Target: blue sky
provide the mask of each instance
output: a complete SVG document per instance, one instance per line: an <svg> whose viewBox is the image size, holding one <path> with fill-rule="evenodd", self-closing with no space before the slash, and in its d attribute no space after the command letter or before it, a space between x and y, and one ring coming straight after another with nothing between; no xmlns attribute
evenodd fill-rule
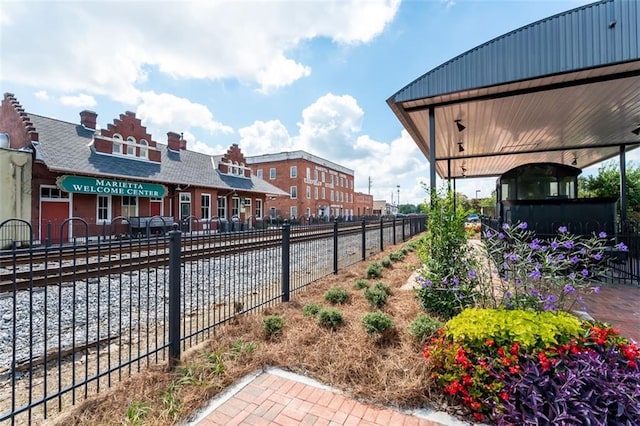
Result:
<svg viewBox="0 0 640 426"><path fill-rule="evenodd" d="M238 143L246 156L302 149L355 170L356 191L368 192L367 181L371 176L373 198L391 200L400 184L400 203L419 203L427 195L419 182L428 180L430 166L384 101L396 91L436 66L488 40L545 17L589 3L577 0L497 1L464 0L398 1L269 1L23 1L5 0L0 11L0 83L3 92L13 92L27 111L77 123L81 109L97 111L99 124L102 128L125 111L134 111L156 140L165 144L167 131L183 132L191 149L214 154L223 154L231 143ZM472 198L479 188L482 196L488 196L495 180L460 180L456 188Z"/></svg>

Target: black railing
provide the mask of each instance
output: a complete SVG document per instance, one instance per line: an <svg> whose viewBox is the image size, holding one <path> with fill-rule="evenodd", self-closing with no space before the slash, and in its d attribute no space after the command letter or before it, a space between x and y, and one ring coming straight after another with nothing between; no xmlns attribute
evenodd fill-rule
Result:
<svg viewBox="0 0 640 426"><path fill-rule="evenodd" d="M239 315L285 301L318 279L364 259L392 244L400 243L426 230L425 216L396 219L329 223L301 226L285 225L242 232L221 232L198 228L200 221L190 220L190 232L183 234L181 224L175 224L171 232L145 232L137 238L115 238L107 231L96 240L85 237L92 231L81 223L74 223L70 241L34 246L30 224L19 219L0 223L0 234L6 242L0 250L0 423L35 423L152 365L175 365L184 350L211 337L215 327ZM118 220L118 226L130 227L127 222Z"/></svg>

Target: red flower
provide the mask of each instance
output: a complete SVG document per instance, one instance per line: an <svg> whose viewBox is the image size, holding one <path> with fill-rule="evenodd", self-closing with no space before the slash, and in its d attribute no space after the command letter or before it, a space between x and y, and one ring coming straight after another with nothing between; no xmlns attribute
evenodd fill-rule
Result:
<svg viewBox="0 0 640 426"><path fill-rule="evenodd" d="M468 375L464 375L462 378L462 383L465 385L470 385L472 382L472 380L470 376Z"/></svg>
<svg viewBox="0 0 640 426"><path fill-rule="evenodd" d="M504 349L503 347L499 347L497 350L498 355L500 355L502 357L506 356L505 355Z"/></svg>
<svg viewBox="0 0 640 426"><path fill-rule="evenodd" d="M488 346L492 346L496 343L493 340L489 339L488 338L485 342L486 345Z"/></svg>
<svg viewBox="0 0 640 426"><path fill-rule="evenodd" d="M473 410L478 411L480 410L482 406L480 402L474 401L476 402L472 402L470 405Z"/></svg>
<svg viewBox="0 0 640 426"><path fill-rule="evenodd" d="M520 367L518 365L509 367L510 374L516 374L520 371Z"/></svg>
<svg viewBox="0 0 640 426"><path fill-rule="evenodd" d="M481 421L483 420L483 415L480 413L474 412L473 415L476 420Z"/></svg>
<svg viewBox="0 0 640 426"><path fill-rule="evenodd" d="M512 346L510 352L513 355L517 357L520 346L521 345L517 342L515 342Z"/></svg>
<svg viewBox="0 0 640 426"><path fill-rule="evenodd" d="M505 401L508 401L509 397L508 393L506 392L501 392L500 395L501 399Z"/></svg>

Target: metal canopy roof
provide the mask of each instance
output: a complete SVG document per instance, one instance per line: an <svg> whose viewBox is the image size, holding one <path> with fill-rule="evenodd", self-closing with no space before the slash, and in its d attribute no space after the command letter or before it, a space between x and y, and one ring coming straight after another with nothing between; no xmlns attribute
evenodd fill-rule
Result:
<svg viewBox="0 0 640 426"><path fill-rule="evenodd" d="M442 178L497 176L514 167L531 162L555 162L584 168L617 155L623 145L630 149L640 145L640 136L632 133L640 124L640 2L624 0L605 0L553 16L506 34L471 50L428 72L389 98L387 102L426 157L430 160L429 113L432 109L435 119L435 170ZM459 132L456 120L465 127Z"/></svg>

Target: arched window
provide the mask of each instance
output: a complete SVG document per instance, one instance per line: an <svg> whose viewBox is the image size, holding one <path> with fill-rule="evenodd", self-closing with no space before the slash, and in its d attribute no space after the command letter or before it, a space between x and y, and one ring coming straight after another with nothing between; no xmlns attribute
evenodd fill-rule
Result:
<svg viewBox="0 0 640 426"><path fill-rule="evenodd" d="M145 159L148 158L148 150L147 145L148 147L148 143L145 139L141 139L139 142L140 146L140 157Z"/></svg>
<svg viewBox="0 0 640 426"><path fill-rule="evenodd" d="M113 142L112 153L115 154L122 154L123 152L123 145L122 140L123 140L121 135L116 133L112 136Z"/></svg>
<svg viewBox="0 0 640 426"><path fill-rule="evenodd" d="M128 144L127 145L127 149L126 151L127 155L135 155L136 153L136 146L135 148L136 141L134 137L130 136L127 139Z"/></svg>
<svg viewBox="0 0 640 426"><path fill-rule="evenodd" d="M234 175L238 175L239 173L239 165L237 161L234 161L233 166L233 170L232 174Z"/></svg>

